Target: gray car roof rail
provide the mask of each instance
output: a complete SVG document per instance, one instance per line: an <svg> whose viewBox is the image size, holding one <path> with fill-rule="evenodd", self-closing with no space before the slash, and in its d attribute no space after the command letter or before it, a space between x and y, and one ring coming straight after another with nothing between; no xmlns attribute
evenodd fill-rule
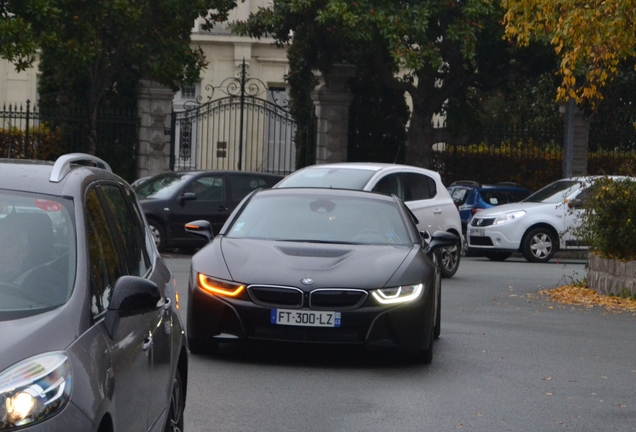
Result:
<svg viewBox="0 0 636 432"><path fill-rule="evenodd" d="M78 162L91 163L96 167L102 168L109 172L113 172L108 163L97 157L89 154L81 153L72 153L61 156L56 160L51 173L49 181L57 183L61 181L71 170L71 164Z"/></svg>

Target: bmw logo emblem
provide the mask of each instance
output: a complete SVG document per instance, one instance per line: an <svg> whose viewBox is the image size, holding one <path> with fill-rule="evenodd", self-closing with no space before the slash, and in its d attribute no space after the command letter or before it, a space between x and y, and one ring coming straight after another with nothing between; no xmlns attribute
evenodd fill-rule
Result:
<svg viewBox="0 0 636 432"><path fill-rule="evenodd" d="M312 285L314 282L314 280L310 278L303 278L301 281L302 284L307 285Z"/></svg>

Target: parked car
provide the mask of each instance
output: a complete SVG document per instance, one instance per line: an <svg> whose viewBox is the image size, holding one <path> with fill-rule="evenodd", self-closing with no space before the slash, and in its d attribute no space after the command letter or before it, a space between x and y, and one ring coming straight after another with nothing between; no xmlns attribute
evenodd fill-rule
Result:
<svg viewBox="0 0 636 432"><path fill-rule="evenodd" d="M459 240L458 245L440 249L440 257L443 277L452 277L458 269L461 255L461 221L457 209L437 172L418 167L395 164L371 163L339 163L309 166L292 173L274 187L279 188L304 187L335 188L370 191L374 191L390 195L394 194L403 200L416 217L418 229L433 232L438 230L447 231L456 235Z"/></svg>
<svg viewBox="0 0 636 432"><path fill-rule="evenodd" d="M588 247L577 240L575 228L579 226L582 209L581 204L592 191L591 187L596 176L584 176L558 180L546 186L517 203L503 205L480 211L474 215L468 228L468 247L483 251L489 259L498 261L505 260L515 252L520 251L528 262L548 262L557 250L580 250Z"/></svg>
<svg viewBox="0 0 636 432"><path fill-rule="evenodd" d="M210 222L214 233L218 232L232 211L249 192L261 188L269 188L284 177L278 175L263 173L232 171L181 171L161 173L141 181L134 188L140 200L143 211L148 221L155 243L160 251L170 247L179 247L191 251L206 244L205 240L186 233L184 226L187 222L197 219L204 219Z"/></svg>
<svg viewBox="0 0 636 432"><path fill-rule="evenodd" d="M474 214L485 209L500 205L518 202L524 199L530 195L530 191L515 183L511 182L503 182L492 185L483 185L478 182L472 181L456 181L449 186L448 190L459 211L461 220L464 243L464 252L468 252L467 233L467 228L470 221Z"/></svg>
<svg viewBox="0 0 636 432"><path fill-rule="evenodd" d="M457 243L457 236L442 231L435 233L428 244L422 237L411 214L400 198L374 193L348 190L307 188L291 189L282 188L258 191L250 195L232 215L212 242L192 257L187 314L188 343L191 353L213 353L220 343L253 339L316 343L379 344L392 343L424 362L430 362L433 354L433 339L441 333L441 273L433 251ZM208 240L213 237L208 221L192 221L187 230Z"/></svg>
<svg viewBox="0 0 636 432"><path fill-rule="evenodd" d="M3 339L0 354L0 430L41 431L182 431L188 372L188 356L184 331L177 308L177 297L170 272L154 245L134 192L126 182L112 173L107 163L93 156L71 153L52 162L0 159L0 333Z"/></svg>

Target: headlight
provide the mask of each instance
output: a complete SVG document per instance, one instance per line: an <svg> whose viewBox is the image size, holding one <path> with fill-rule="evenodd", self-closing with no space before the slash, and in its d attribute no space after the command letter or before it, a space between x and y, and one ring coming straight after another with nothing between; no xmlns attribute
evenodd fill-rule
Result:
<svg viewBox="0 0 636 432"><path fill-rule="evenodd" d="M418 284L416 285L408 285L389 288L383 288L372 291L373 296L380 304L392 304L409 302L418 298L422 291L424 286L423 284Z"/></svg>
<svg viewBox="0 0 636 432"><path fill-rule="evenodd" d="M212 278L200 273L198 275L198 285L201 290L208 293L221 295L224 296L235 297L243 291L245 287L239 284Z"/></svg>
<svg viewBox="0 0 636 432"><path fill-rule="evenodd" d="M496 225L505 223L510 222L521 217L525 215L527 213L524 211L514 211L516 212L512 212L504 214L503 214L497 217L496 218L493 224Z"/></svg>
<svg viewBox="0 0 636 432"><path fill-rule="evenodd" d="M37 423L47 419L59 413L66 405L70 397L72 385L72 377L68 358L64 352L52 352L35 356L22 361L0 373L0 430Z"/></svg>

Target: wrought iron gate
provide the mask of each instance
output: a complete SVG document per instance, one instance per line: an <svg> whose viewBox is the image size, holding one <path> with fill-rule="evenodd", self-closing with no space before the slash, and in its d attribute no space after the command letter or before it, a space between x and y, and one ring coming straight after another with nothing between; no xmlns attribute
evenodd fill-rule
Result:
<svg viewBox="0 0 636 432"><path fill-rule="evenodd" d="M173 112L171 132L171 170L196 169L218 169L256 171L284 174L294 171L296 154L294 143L294 137L297 129L296 124L288 109L288 100L276 100L280 98L274 89L269 89L260 79L248 77L244 60L236 77L227 78L217 87L206 86L205 90L211 92L207 102L202 104L200 95L196 100L185 103L183 111ZM222 97L214 99L214 91L221 93Z"/></svg>

